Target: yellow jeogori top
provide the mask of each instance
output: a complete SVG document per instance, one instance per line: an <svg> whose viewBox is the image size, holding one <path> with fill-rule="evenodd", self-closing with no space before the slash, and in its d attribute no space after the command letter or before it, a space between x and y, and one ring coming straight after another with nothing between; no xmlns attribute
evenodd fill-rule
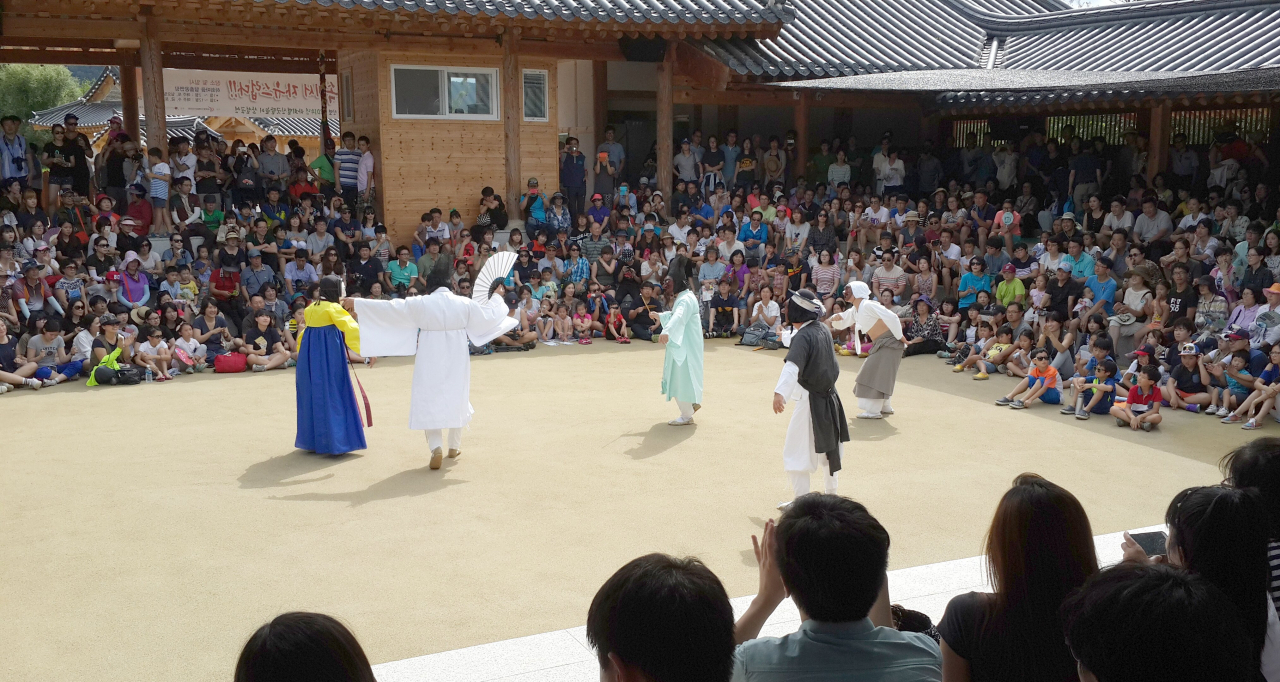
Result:
<svg viewBox="0 0 1280 682"><path fill-rule="evenodd" d="M360 345L359 326L357 322L346 310L336 303L324 301L319 301L304 308L304 316L306 327L320 327L333 325L338 327L344 334L346 345L355 353L360 354ZM297 342L300 349L305 329L298 336Z"/></svg>

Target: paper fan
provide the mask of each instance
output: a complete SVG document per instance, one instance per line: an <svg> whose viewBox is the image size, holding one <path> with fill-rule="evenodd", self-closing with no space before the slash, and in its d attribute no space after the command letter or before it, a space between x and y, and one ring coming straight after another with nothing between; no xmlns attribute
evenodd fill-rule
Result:
<svg viewBox="0 0 1280 682"><path fill-rule="evenodd" d="M494 282L505 279L512 269L517 259L517 253L504 251L493 254L485 263L477 275L472 287L472 297L478 301L488 301Z"/></svg>

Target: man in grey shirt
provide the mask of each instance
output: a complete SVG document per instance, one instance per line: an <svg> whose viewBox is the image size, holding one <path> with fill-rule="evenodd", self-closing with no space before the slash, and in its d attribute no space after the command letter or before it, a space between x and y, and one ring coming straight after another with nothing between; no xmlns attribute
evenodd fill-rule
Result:
<svg viewBox="0 0 1280 682"><path fill-rule="evenodd" d="M258 156L259 167L258 171L261 179L263 192L274 187L284 193L284 184L289 176L289 163L286 156L276 151L277 141L271 134L262 140L262 153Z"/></svg>
<svg viewBox="0 0 1280 682"><path fill-rule="evenodd" d="M615 130L613 126L608 126L605 130L605 141L599 144L597 148L597 153L602 152L607 152L609 156L609 163L615 167L615 177L621 177L626 156L624 147L619 143L615 141Z"/></svg>
<svg viewBox="0 0 1280 682"><path fill-rule="evenodd" d="M690 140L686 138L680 142L680 152L673 157L673 166L676 173L680 180L687 182L696 182L699 178L698 170L699 166L697 158L691 150L691 145Z"/></svg>
<svg viewBox="0 0 1280 682"><path fill-rule="evenodd" d="M1158 209L1155 196L1149 195L1142 200L1142 212L1135 220L1133 228L1133 239L1144 247L1167 236L1173 229L1171 219L1168 213Z"/></svg>

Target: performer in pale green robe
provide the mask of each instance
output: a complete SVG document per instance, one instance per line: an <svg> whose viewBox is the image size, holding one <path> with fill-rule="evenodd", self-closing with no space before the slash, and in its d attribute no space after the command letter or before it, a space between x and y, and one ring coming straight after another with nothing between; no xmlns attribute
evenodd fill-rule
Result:
<svg viewBox="0 0 1280 682"><path fill-rule="evenodd" d="M680 410L680 418L669 421L669 425L680 426L693 424L694 412L701 407L703 383L703 331L699 302L690 287L692 276L692 263L682 254L671 261L670 271L676 298L671 311L649 315L661 325L660 342L666 344L662 387L662 391L668 400L675 400Z"/></svg>

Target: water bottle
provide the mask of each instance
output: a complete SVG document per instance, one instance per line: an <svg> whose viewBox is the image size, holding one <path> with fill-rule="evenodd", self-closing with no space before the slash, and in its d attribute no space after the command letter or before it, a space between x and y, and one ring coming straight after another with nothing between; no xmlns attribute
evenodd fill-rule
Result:
<svg viewBox="0 0 1280 682"><path fill-rule="evenodd" d="M151 369L147 368L145 372L145 377L144 379L145 383L153 383L153 373Z"/></svg>

